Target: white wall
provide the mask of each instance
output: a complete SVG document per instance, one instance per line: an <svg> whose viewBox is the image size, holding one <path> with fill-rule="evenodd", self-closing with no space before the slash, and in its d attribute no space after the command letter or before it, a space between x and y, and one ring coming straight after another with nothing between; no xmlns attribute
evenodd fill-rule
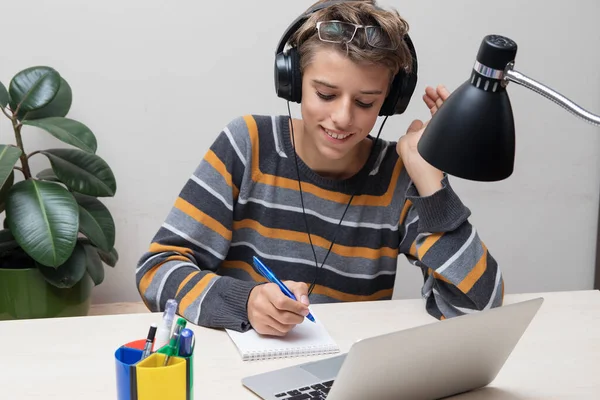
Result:
<svg viewBox="0 0 600 400"><path fill-rule="evenodd" d="M116 197L105 201L116 219L120 262L115 269L108 268L105 282L95 289L93 302L139 301L134 282L135 264L169 210L180 189L222 127L233 117L247 113L287 113L286 105L273 91L273 56L279 36L295 16L311 4L311 0L289 2L276 0L213 2L182 0L110 0L86 2L76 0L34 1L1 1L3 39L0 46L0 79L5 85L18 70L41 63L56 68L73 86L74 102L70 116L87 124L98 135L99 153L112 167L119 183ZM503 182L483 184L452 179L454 186L473 213L472 221L505 272L506 293L552 290L588 289L592 287L600 175L600 130L577 119L553 103L512 83L509 88L517 126L517 154L515 175ZM463 1L437 2L389 0L381 4L396 6L410 24L419 59L420 80L414 99L405 115L389 119L382 137L396 140L414 118L427 118L427 110L420 98L426 85L442 83L455 90L469 75L481 40L488 33L504 34L518 42L517 69L563 93L584 107L600 114L600 30L597 26L600 4L593 0L572 2L507 0L500 2ZM418 297L421 283L419 272L402 258L396 297ZM27 151L63 145L45 133L28 128L24 138ZM13 140L7 121L0 122L0 141ZM39 157L36 168L44 167L44 159Z"/></svg>

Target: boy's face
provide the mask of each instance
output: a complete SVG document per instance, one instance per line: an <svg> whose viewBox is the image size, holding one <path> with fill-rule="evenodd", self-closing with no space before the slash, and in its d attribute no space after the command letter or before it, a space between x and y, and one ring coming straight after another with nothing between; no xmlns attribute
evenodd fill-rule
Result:
<svg viewBox="0 0 600 400"><path fill-rule="evenodd" d="M340 160L349 155L352 149L368 135L373 127L388 90L390 79L390 71L383 65L358 65L337 50L321 49L315 53L312 62L304 69L302 88L302 102L301 106L306 140L310 140L313 148L318 151L319 156L332 160Z"/></svg>

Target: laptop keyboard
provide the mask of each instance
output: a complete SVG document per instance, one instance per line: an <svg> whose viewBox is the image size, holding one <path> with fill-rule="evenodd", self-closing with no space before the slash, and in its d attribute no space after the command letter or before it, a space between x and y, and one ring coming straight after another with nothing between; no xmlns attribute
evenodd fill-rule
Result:
<svg viewBox="0 0 600 400"><path fill-rule="evenodd" d="M309 386L307 386L275 394L275 398L278 400L307 400L311 399L319 400L326 399L330 389L334 381L330 380Z"/></svg>

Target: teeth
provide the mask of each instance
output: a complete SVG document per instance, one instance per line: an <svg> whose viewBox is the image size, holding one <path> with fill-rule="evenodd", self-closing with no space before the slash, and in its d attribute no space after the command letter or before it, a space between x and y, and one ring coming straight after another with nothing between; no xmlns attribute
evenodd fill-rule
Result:
<svg viewBox="0 0 600 400"><path fill-rule="evenodd" d="M331 137L340 140L344 139L352 135L351 133L347 134L338 134L328 131L330 130L325 129L325 132Z"/></svg>

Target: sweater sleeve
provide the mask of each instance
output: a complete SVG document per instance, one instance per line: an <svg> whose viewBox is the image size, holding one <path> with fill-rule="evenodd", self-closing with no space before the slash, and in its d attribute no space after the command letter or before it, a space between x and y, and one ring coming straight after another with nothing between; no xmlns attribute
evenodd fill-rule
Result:
<svg viewBox="0 0 600 400"><path fill-rule="evenodd" d="M470 210L462 203L449 184L446 174L442 181L442 189L427 197L420 197L415 186L411 183L407 191L406 203L402 214L400 231L404 235L399 251L405 255L411 263L421 268L424 279L422 291L428 313L439 319L449 318L502 305L504 293L504 284L502 275L497 263L479 236L476 228L469 223Z"/></svg>
<svg viewBox="0 0 600 400"><path fill-rule="evenodd" d="M238 118L229 123L218 136L193 173L185 183L166 218L154 236L148 249L139 260L136 270L136 286L146 306L153 312L163 311L167 300L172 298L178 301L177 314L198 325L216 328L225 328L241 331L250 329L246 307L249 294L257 283L218 275L217 270L229 251L232 233L233 208L237 200L240 185L251 157L251 146L248 138L242 134L246 132L246 124L243 118Z"/></svg>

